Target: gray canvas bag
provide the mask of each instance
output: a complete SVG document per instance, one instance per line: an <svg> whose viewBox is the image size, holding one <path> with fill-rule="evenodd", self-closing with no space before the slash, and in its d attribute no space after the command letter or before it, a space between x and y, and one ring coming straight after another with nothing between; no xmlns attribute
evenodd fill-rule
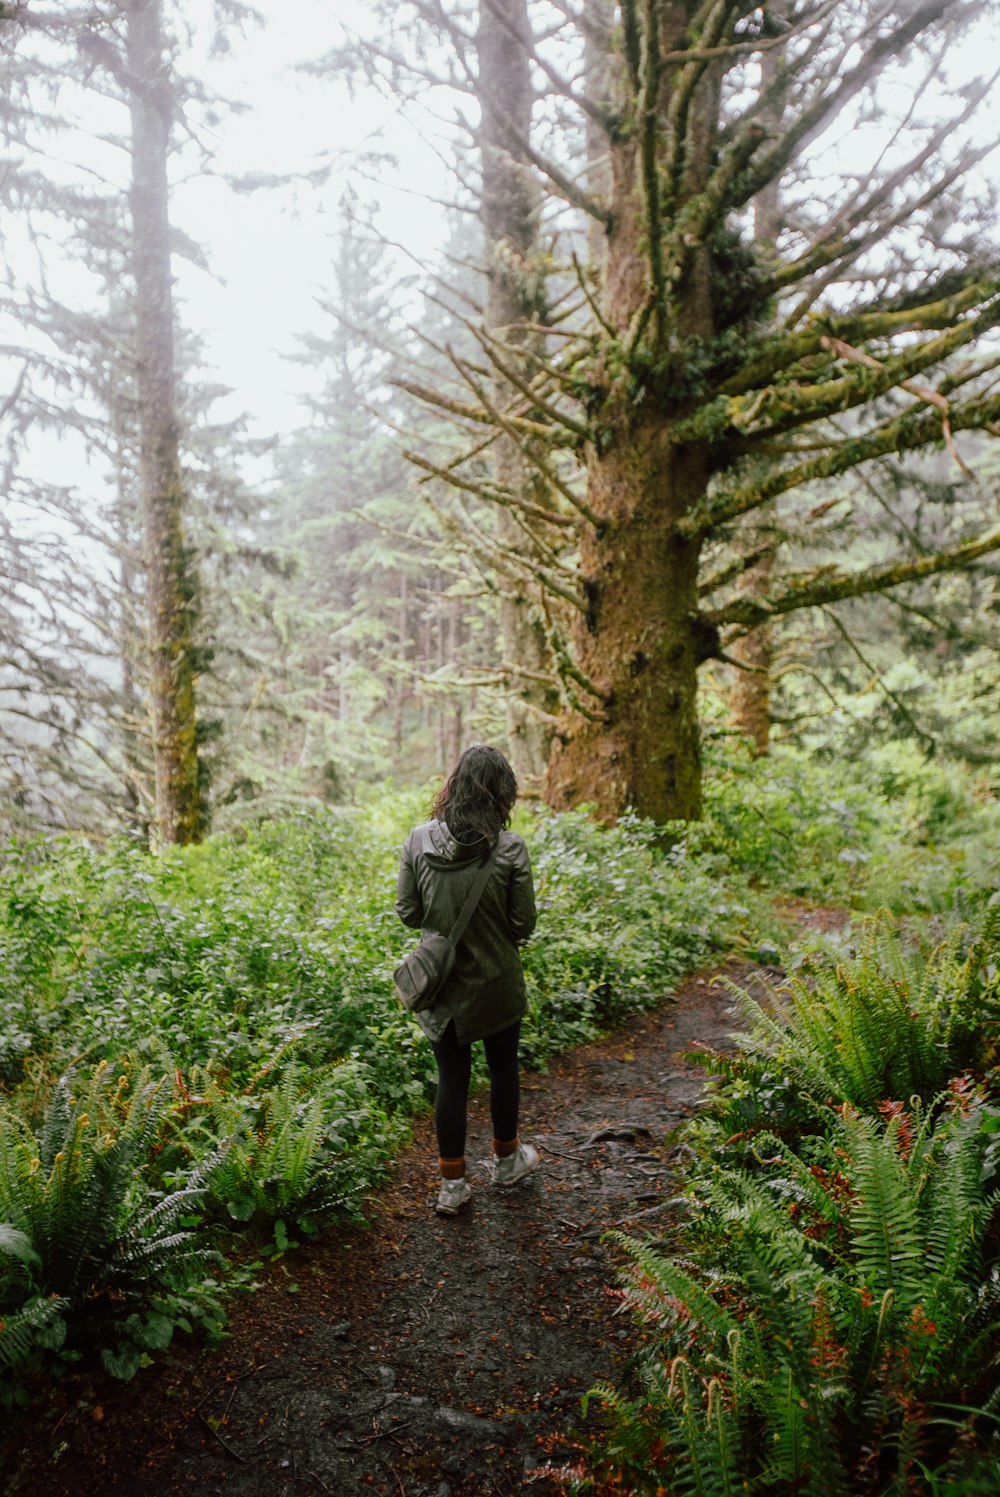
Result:
<svg viewBox="0 0 1000 1497"><path fill-rule="evenodd" d="M486 886L493 864L492 851L477 875L455 924L448 936L432 931L425 931L417 947L407 955L393 973L395 992L400 1003L410 1012L420 1012L430 1007L450 973L454 964L457 946Z"/></svg>

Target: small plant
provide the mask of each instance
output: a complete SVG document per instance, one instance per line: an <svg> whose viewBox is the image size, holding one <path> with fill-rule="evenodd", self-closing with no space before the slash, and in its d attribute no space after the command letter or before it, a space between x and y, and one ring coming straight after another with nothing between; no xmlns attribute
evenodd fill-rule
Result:
<svg viewBox="0 0 1000 1497"><path fill-rule="evenodd" d="M263 1225L291 1215L300 1231L315 1231L319 1222L355 1209L359 1194L380 1176L394 1131L370 1095L361 1065L347 1060L318 1073L286 1059L276 1075L268 1067L253 1086L238 1094L224 1093L210 1081L198 1103L210 1136L222 1136L226 1142L225 1154L213 1171L208 1195L230 1222Z"/></svg>
<svg viewBox="0 0 1000 1497"><path fill-rule="evenodd" d="M18 1273L5 1272L4 1293L15 1310L0 1334L14 1349L14 1360L25 1355L26 1337L43 1346L60 1319L97 1317L111 1320L140 1307L167 1283L202 1264L205 1255L190 1216L202 1199L219 1156L208 1157L169 1195L153 1188L148 1162L160 1144L164 1118L171 1099L170 1081L126 1061L116 1068L101 1062L88 1082L71 1073L59 1080L38 1137L8 1109L0 1110L0 1221L5 1222L6 1261L15 1260Z"/></svg>
<svg viewBox="0 0 1000 1497"><path fill-rule="evenodd" d="M67 1303L57 1296L44 1296L36 1289L34 1275L40 1261L26 1234L11 1225L0 1222L0 1379L12 1372L27 1359L36 1346L46 1343L58 1347L65 1335L64 1311Z"/></svg>
<svg viewBox="0 0 1000 1497"><path fill-rule="evenodd" d="M612 1431L603 1453L606 1464L636 1492L695 1492L712 1497L744 1491L790 1491L824 1497L920 1492L922 1472L934 1471L940 1481L955 1479L975 1452L990 1458L1000 1392L1000 1276L990 1235L999 1199L991 1189L1000 1116L972 1090L957 1084L932 1127L931 1112L894 1110L885 1122L840 1109L828 1142L807 1165L773 1136L759 1139L764 1167L758 1180L732 1169L710 1171L694 1188L692 1209L711 1219L701 1227L702 1261L682 1263L620 1234L612 1234L630 1260L623 1303L637 1318L643 1346L635 1367L640 1393L629 1398L609 1386L596 1390L612 1412Z"/></svg>
<svg viewBox="0 0 1000 1497"><path fill-rule="evenodd" d="M931 1099L958 1073L976 1069L983 1075L995 1061L1000 1030L1000 979L989 919L979 931L957 922L943 938L904 927L885 912L865 925L856 954L831 949L814 953L781 985L770 984L763 1000L738 992L747 1028L733 1036L738 1055L694 1054L719 1077L713 1119L720 1132L751 1138L760 1127L807 1133L818 1127L816 1105L844 1101L865 1112L876 1114L883 1100Z"/></svg>

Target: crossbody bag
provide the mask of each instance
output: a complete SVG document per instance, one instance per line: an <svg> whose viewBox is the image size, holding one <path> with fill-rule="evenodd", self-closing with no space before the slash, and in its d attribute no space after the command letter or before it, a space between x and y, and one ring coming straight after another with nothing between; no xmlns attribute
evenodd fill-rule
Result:
<svg viewBox="0 0 1000 1497"><path fill-rule="evenodd" d="M448 935L432 931L425 931L417 947L407 955L392 974L397 999L408 1011L417 1012L430 1008L454 965L457 946L481 897L493 866L492 851L476 877L454 926Z"/></svg>

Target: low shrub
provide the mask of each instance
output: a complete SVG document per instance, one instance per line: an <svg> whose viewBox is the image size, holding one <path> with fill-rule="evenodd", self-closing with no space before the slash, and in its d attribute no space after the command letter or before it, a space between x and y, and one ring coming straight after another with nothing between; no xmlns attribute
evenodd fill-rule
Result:
<svg viewBox="0 0 1000 1497"><path fill-rule="evenodd" d="M1000 920L993 904L975 926L941 930L935 942L884 915L864 929L857 952L820 950L764 1002L744 998L748 1025L736 1055L708 1057L718 1078L703 1115L687 1129L686 1189L678 1200L681 1252L616 1234L627 1261L621 1305L636 1318L640 1345L628 1394L607 1385L594 1391L607 1407L610 1431L591 1459L585 1491L662 1494L792 1491L812 1497L879 1497L987 1492L1000 1467L1000 1090L996 1065Z"/></svg>
<svg viewBox="0 0 1000 1497"><path fill-rule="evenodd" d="M193 1219L219 1157L210 1153L167 1193L156 1188L150 1163L160 1145L173 1094L170 1079L124 1061L117 1067L102 1062L87 1081L70 1073L57 1083L41 1130L37 1135L8 1108L0 1109L0 1219L6 1251L0 1286L0 1296L11 1314L0 1323L0 1363L14 1367L36 1347L61 1350L70 1316L96 1327L103 1342L127 1339L135 1327L169 1344L170 1316L148 1307L151 1296L189 1283L204 1270L208 1248ZM115 1360L121 1354L105 1343L108 1370L121 1371Z"/></svg>
<svg viewBox="0 0 1000 1497"><path fill-rule="evenodd" d="M412 938L392 909L400 846L427 796L384 792L350 811L316 805L273 819L239 820L198 848L166 848L156 857L125 839L100 849L70 838L32 838L5 848L0 866L0 1084L7 1098L2 1127L16 1187L0 1200L0 1222L27 1239L25 1253L2 1251L6 1348L53 1341L84 1300L95 1310L112 1283L74 1283L58 1268L73 1245L53 1235L60 1210L84 1212L91 1192L110 1191L99 1247L104 1262L125 1264L123 1243L149 1253L150 1272L109 1345L120 1369L132 1370L177 1310L177 1323L219 1326L218 1283L181 1260L201 1226L285 1237L356 1206L433 1090L434 1060L415 1022L391 998L391 971ZM539 933L523 950L530 1008L522 1049L535 1066L657 999L716 946L774 954L780 930L769 909L772 892L862 905L877 881L898 901L932 864L943 871L921 906L954 904L958 879L969 918L982 915L998 853L979 836L996 812L990 801L938 782L933 769L910 759L821 770L798 754L782 752L767 762L734 756L709 766L704 823L662 828L632 816L601 829L582 810L561 815L520 809L517 821L532 854L540 913ZM718 1095L718 1126L745 1133L812 1129L804 1075L820 1100L839 1085L864 1109L884 1086L924 1085L953 1073L978 1023L970 1009L994 1003L995 983L969 943L941 955L928 993L904 1000L888 977L877 1001L856 1010L854 1048L809 1054L807 1024L782 1023L783 1051L747 1048ZM884 1025L909 1004L925 1014L918 1050L887 1053ZM850 985L803 969L800 979L825 994L824 1025L851 1011ZM167 1220L175 1198L186 1202L175 1259L155 1257L156 1223ZM947 984L975 960L981 987L964 1009L948 1006ZM66 1128L60 1163L38 1142ZM868 1092L844 1078L873 1068ZM753 1035L779 1020L762 1006ZM919 845L901 850L899 828L909 826ZM963 841L943 845L954 815Z"/></svg>

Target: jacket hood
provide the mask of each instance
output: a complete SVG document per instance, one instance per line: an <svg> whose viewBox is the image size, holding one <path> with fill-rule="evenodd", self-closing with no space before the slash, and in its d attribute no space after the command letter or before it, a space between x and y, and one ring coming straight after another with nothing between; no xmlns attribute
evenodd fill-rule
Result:
<svg viewBox="0 0 1000 1497"><path fill-rule="evenodd" d="M427 853L428 862L433 866L447 866L453 863L464 863L474 860L479 860L482 854L482 841L478 840L472 843L459 842L451 833L445 822L435 819L428 824L428 834L433 851Z"/></svg>

